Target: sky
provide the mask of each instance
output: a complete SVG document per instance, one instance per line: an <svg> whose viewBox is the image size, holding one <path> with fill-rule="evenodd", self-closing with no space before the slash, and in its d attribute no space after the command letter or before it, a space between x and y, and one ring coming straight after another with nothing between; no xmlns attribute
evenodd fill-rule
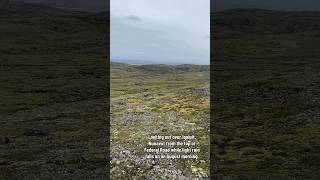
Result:
<svg viewBox="0 0 320 180"><path fill-rule="evenodd" d="M179 64L183 63L192 64L209 64L209 19L210 1L211 1L211 10L222 10L238 8L253 8L292 11L290 10L309 11L311 10L320 11L320 0L112 0L72 0L18 0L16 1L35 2L57 7L70 8L78 8L86 10L104 10L109 8L109 2L111 7L111 56L112 60L123 61L134 63L164 63Z"/></svg>
<svg viewBox="0 0 320 180"><path fill-rule="evenodd" d="M208 0L111 0L110 5L111 23L110 46L111 60L114 61L141 64L210 64L210 1Z"/></svg>

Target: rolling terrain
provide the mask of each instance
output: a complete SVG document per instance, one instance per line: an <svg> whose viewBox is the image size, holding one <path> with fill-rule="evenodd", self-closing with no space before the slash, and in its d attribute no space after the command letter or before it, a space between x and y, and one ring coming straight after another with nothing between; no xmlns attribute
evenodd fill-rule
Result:
<svg viewBox="0 0 320 180"><path fill-rule="evenodd" d="M15 2L11 2L8 6L0 11L0 127L0 179L69 179L106 178L108 127L107 116L106 112L108 95L107 77L108 73L107 61L108 55L108 40L106 36L108 32L108 17L106 13L92 13L61 10L40 5Z"/></svg>
<svg viewBox="0 0 320 180"><path fill-rule="evenodd" d="M173 179L208 178L209 172L209 121L210 117L209 106L209 66L191 65L132 65L112 62L111 65L111 154L111 179ZM147 143L147 137L151 135L195 135L201 151L198 160L183 160L185 159L173 160L161 159L151 160L145 159L143 150Z"/></svg>
<svg viewBox="0 0 320 180"><path fill-rule="evenodd" d="M14 0L18 2L33 3L41 4L53 7L68 9L74 9L86 11L105 11L109 9L110 0L93 0L89 1L85 0Z"/></svg>
<svg viewBox="0 0 320 180"><path fill-rule="evenodd" d="M320 141L320 105L320 75L319 70L320 12L286 12L263 10L238 9L213 13L212 24L212 60L211 67L212 107L211 136L212 178L219 179L316 179L320 176ZM108 131L105 111L108 97L107 78L108 70L106 64L108 45L106 34L108 30L108 16L104 13L95 13L67 11L37 5L21 3L11 3L10 7L0 11L0 179L71 178L105 178ZM165 174L169 177L177 176L187 178L208 175L208 161L181 163L174 167L168 161L160 162L142 161L139 144L144 144L144 138L152 133L180 132L193 133L202 138L203 149L207 148L209 117L209 67L184 65L178 66L154 65L137 66L125 64L113 63L111 67L111 122L112 126L111 173L115 178L148 177ZM165 126L175 121L179 126ZM204 152L201 156L208 159L209 155ZM127 173L122 173L121 168L125 169Z"/></svg>
<svg viewBox="0 0 320 180"><path fill-rule="evenodd" d="M320 105L320 75L319 71L320 65L320 52L318 47L320 43L320 12L287 12L250 9L237 9L225 11L212 13L211 45L212 49L211 72L212 102L211 141L212 175L214 179L318 179L320 175Z"/></svg>

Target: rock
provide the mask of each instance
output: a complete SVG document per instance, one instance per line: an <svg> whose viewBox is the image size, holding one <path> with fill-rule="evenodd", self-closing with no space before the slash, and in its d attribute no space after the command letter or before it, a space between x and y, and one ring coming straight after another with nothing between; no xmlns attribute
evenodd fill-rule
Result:
<svg viewBox="0 0 320 180"><path fill-rule="evenodd" d="M168 132L168 128L162 128L161 131L164 132Z"/></svg>

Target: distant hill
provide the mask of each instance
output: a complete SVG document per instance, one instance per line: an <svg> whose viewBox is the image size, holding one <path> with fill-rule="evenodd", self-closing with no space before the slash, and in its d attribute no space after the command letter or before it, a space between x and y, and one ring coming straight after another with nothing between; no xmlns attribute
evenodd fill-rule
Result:
<svg viewBox="0 0 320 180"><path fill-rule="evenodd" d="M212 55L215 60L234 61L242 61L266 62L275 61L289 62L298 61L314 61L320 57L320 54L316 45L320 43L320 12L304 11L306 12L295 11L289 12L269 10L253 9L233 9L235 10L230 10L215 12L212 13L211 30L212 35L211 36L214 41L212 41L212 51Z"/></svg>
<svg viewBox="0 0 320 180"><path fill-rule="evenodd" d="M308 0L294 0L296 1L288 0L270 0L266 1L250 0L240 0L242 1L236 0L211 0L211 10L214 11L218 11L232 9L246 8L247 9L267 9L271 10L292 11L316 11L320 10L320 1Z"/></svg>
<svg viewBox="0 0 320 180"><path fill-rule="evenodd" d="M162 74L173 73L177 73L196 72L209 72L209 65L192 65L188 64L176 65L154 64L140 65L134 65L123 63L115 62L111 62L111 69L116 70L116 69L120 70L119 69L132 72L141 72L152 76L156 76Z"/></svg>
<svg viewBox="0 0 320 180"><path fill-rule="evenodd" d="M320 30L320 12L314 12L310 11L304 12L287 12L267 10L255 9L233 9L235 10L230 10L215 12L212 14L213 19L212 23L213 31L216 32L223 32L230 31L246 33L287 33L309 31Z"/></svg>
<svg viewBox="0 0 320 180"><path fill-rule="evenodd" d="M6 2L3 0L4 1L0 1L0 3L2 6L0 5L1 9L0 14L8 14L6 13L14 14L18 14L31 13L35 14L42 13L55 13L60 12L62 11L58 9L50 6L36 3L29 3L13 1L6 1Z"/></svg>
<svg viewBox="0 0 320 180"><path fill-rule="evenodd" d="M88 10L98 11L105 10L109 9L109 0L66 0L16 0L18 1L30 3L37 3L52 6L52 7L65 8L75 9Z"/></svg>
<svg viewBox="0 0 320 180"><path fill-rule="evenodd" d="M110 46L105 35L107 33L109 17L107 12L86 12L70 11L53 8L43 5L18 2L11 2L5 10L0 11L1 23L0 36L1 42L6 45L0 46L0 53L3 54L21 54L20 53L33 55L36 54L62 54L77 51L82 54L95 54L99 49L99 53L106 52L105 46ZM59 39L63 37L63 41Z"/></svg>

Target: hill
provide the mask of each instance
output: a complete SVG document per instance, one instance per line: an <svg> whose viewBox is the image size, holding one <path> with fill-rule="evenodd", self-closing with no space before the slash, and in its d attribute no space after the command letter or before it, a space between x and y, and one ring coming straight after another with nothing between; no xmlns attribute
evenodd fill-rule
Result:
<svg viewBox="0 0 320 180"><path fill-rule="evenodd" d="M109 18L106 13L94 13L75 11L68 11L49 7L42 5L13 2L0 13L0 87L0 173L0 179L61 179L106 178L107 127L105 110L108 97L107 76L108 41L105 35L108 31L108 23Z"/></svg>
<svg viewBox="0 0 320 180"><path fill-rule="evenodd" d="M212 100L212 126L211 133L212 145L212 167L213 177L217 179L316 179L320 176L319 155L320 109L318 102L320 97L320 79L318 71L320 67L320 53L317 47L320 42L319 29L320 12L286 12L252 9L236 9L212 13L212 51L211 72Z"/></svg>
<svg viewBox="0 0 320 180"><path fill-rule="evenodd" d="M252 60L256 62L258 61L279 62L294 62L299 63L299 62L316 60L319 55L318 51L315 45L319 43L320 39L319 32L320 25L318 19L320 19L320 12L285 12L262 10L252 10L240 9L214 13L212 15L213 19L212 26L212 36L215 41L212 41L213 49L213 54L215 54L215 60L227 59L229 61L239 61L243 62Z"/></svg>
<svg viewBox="0 0 320 180"><path fill-rule="evenodd" d="M243 0L239 1L237 0L211 0L211 10L214 11L221 11L233 9L239 9L243 8L250 9L267 9L271 10L290 11L318 11L320 10L319 6L320 4L318 1L310 0L297 0L293 1L287 0L271 0L267 1L247 0Z"/></svg>
<svg viewBox="0 0 320 180"><path fill-rule="evenodd" d="M109 9L110 0L93 0L89 1L83 0L53 0L17 0L18 2L33 3L41 4L53 7L68 9L75 9L89 11L105 11Z"/></svg>

